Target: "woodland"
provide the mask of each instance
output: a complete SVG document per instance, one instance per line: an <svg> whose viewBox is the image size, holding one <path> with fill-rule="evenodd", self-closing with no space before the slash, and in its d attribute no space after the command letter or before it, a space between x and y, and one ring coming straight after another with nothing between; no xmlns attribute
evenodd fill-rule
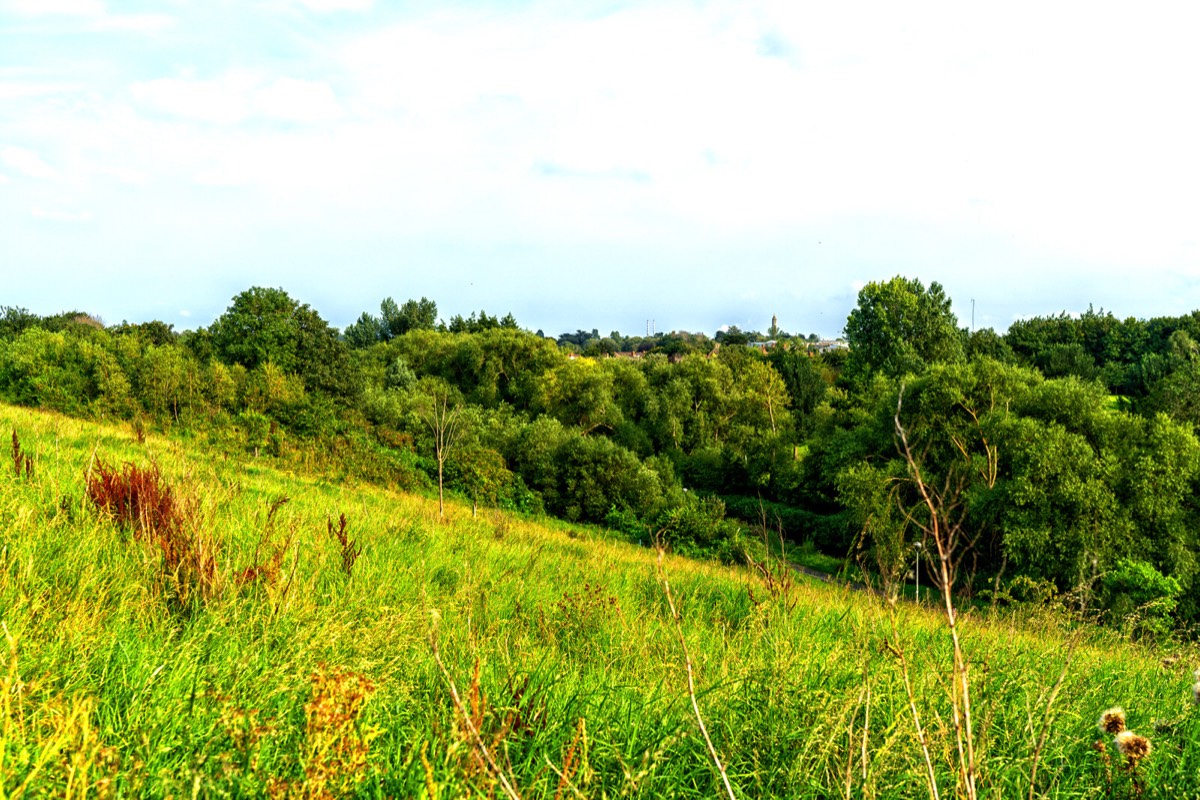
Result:
<svg viewBox="0 0 1200 800"><path fill-rule="evenodd" d="M1078 609L1134 638L1192 637L1200 620L1200 490L1200 315L1124 320L1102 310L1022 319L1003 332L962 329L940 284L898 277L865 285L843 329L844 347L822 347L815 335L737 330L628 336L579 330L554 339L483 311L442 321L433 300L384 301L342 331L279 288L253 287L239 294L210 326L180 332L159 321L107 324L80 310L42 317L18 307L0 305L0 401L75 417L161 432L226 453L391 489L455 498L473 507L604 526L633 542L728 563L744 561L749 529L774 531L798 557L824 557L855 578L900 588L931 560L927 517L912 470L917 465L961 539L954 557L956 591L967 601L1007 606L1056 604ZM899 447L898 420L909 448Z"/></svg>

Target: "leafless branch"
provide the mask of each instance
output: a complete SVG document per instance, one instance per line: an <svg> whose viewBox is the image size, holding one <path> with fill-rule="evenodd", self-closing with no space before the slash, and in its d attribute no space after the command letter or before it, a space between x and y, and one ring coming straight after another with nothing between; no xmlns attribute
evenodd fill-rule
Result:
<svg viewBox="0 0 1200 800"><path fill-rule="evenodd" d="M928 514L927 519L910 516L911 520L935 546L937 553L936 575L942 596L944 612L953 647L953 663L952 714L962 786L968 800L976 800L976 764L970 702L968 667L962 650L958 627L957 609L954 604L953 589L958 565L966 548L963 541L961 502L963 483L960 476L957 480L948 473L941 493L930 487L924 477L919 460L914 456L900 418L904 388L901 384L894 421L898 446L905 460L910 477L920 496L922 504Z"/></svg>

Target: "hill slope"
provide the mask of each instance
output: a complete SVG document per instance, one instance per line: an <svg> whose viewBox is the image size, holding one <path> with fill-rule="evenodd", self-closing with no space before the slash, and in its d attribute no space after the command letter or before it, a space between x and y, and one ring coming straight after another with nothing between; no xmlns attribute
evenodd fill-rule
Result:
<svg viewBox="0 0 1200 800"><path fill-rule="evenodd" d="M260 462L211 459L197 446L51 415L0 405L0 432L13 431L32 468L0 471L0 656L0 769L5 797L32 794L156 796L501 796L507 782L520 797L714 797L723 791L692 712L684 656L652 551L604 537L604 533L452 507L442 522L432 500L279 472ZM748 572L667 556L663 566L682 614L682 630L696 669L698 705L738 796L928 797L926 769L895 652L903 651L942 794L953 792L953 742L946 687L949 648L939 616L922 608L887 609L871 598L805 582L775 596ZM1143 785L1148 797L1200 794L1200 717L1190 689L1195 652L1164 668L1161 653L1121 643L1100 632L1070 633L1048 615L1020 624L964 616L972 673L981 785L988 796L1025 796L1050 692L1067 656L1069 635L1080 640L1053 705L1037 775L1037 793L1057 797L1102 797ZM89 500L85 482L106 473L119 480L124 462L160 470L179 527L135 515L124 525ZM1155 751L1132 774L1117 754L1093 751L1099 712L1116 703L1126 707L1130 726L1151 737Z"/></svg>

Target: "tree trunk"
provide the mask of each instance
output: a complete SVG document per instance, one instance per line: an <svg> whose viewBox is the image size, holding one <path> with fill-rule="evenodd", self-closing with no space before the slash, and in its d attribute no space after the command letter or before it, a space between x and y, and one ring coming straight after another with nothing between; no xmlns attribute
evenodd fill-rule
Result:
<svg viewBox="0 0 1200 800"><path fill-rule="evenodd" d="M444 517L443 475L443 468L444 460L440 458L438 460L438 472L439 494L439 518Z"/></svg>

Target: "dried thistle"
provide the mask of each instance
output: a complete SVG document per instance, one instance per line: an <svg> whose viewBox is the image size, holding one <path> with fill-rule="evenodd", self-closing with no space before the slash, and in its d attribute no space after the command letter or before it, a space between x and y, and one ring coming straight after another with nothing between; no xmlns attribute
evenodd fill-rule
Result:
<svg viewBox="0 0 1200 800"><path fill-rule="evenodd" d="M1136 734L1129 730L1124 730L1116 734L1114 741L1120 753L1126 757L1130 768L1135 768L1139 762L1150 754L1152 748L1149 740L1145 737Z"/></svg>
<svg viewBox="0 0 1200 800"><path fill-rule="evenodd" d="M1126 730L1126 718L1124 710L1120 706L1107 709L1101 714L1098 725L1100 732L1114 735L1119 734Z"/></svg>
<svg viewBox="0 0 1200 800"><path fill-rule="evenodd" d="M1194 704L1195 703L1200 705L1200 680L1192 686Z"/></svg>

